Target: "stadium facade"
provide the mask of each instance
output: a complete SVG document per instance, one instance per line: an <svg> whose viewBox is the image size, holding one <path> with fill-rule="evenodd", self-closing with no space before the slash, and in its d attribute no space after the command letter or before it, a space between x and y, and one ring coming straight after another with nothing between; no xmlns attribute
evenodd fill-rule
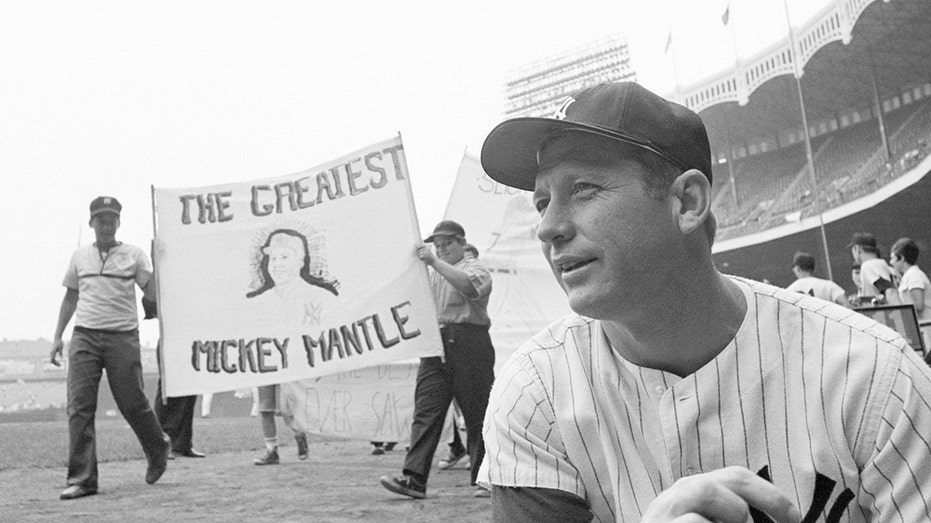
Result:
<svg viewBox="0 0 931 523"><path fill-rule="evenodd" d="M715 160L713 209L720 225L714 252L720 270L784 286L794 279L789 266L796 250L808 251L818 257L819 276L827 276L824 246L826 242L834 279L852 293L848 243L853 232L866 231L876 234L885 257L892 242L905 235L916 240L924 253L918 263L931 267L931 166L931 59L931 3L926 0L839 0L828 5L780 41L727 69L692 85L678 87L670 96L698 112L706 123ZM804 100L814 177L810 172L800 99Z"/></svg>
<svg viewBox="0 0 931 523"><path fill-rule="evenodd" d="M596 40L578 48L538 61L508 72L505 79L505 118L550 116L569 93L600 83L637 80L631 66L626 36L618 34Z"/></svg>

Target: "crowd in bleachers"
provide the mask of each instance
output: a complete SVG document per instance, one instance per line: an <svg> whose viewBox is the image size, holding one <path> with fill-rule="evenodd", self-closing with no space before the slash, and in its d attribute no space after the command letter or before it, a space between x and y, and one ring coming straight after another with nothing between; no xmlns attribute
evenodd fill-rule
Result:
<svg viewBox="0 0 931 523"><path fill-rule="evenodd" d="M718 239L725 239L756 232L803 218L856 199L872 192L908 171L929 153L928 143L931 139L931 103L925 99L885 112L882 116L890 151L887 157L877 119L872 118L811 139L818 190L816 190L807 169L807 158L804 143L800 141L781 148L736 160L733 167L737 199L735 203L732 182L724 176L715 193L714 210L719 226Z"/></svg>

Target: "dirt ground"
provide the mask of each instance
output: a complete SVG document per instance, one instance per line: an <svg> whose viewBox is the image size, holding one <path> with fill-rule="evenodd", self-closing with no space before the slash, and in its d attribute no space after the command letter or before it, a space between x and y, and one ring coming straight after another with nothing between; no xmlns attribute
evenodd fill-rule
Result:
<svg viewBox="0 0 931 523"><path fill-rule="evenodd" d="M383 474L399 474L404 458L403 448L380 456L372 456L363 442L312 440L309 460L299 462L293 445L280 449L282 465L255 467L251 460L259 454L256 450L212 452L204 459L179 458L169 462L168 470L158 483L148 486L144 481L146 462L141 458L99 464L100 488L98 495L71 501L61 501L58 497L64 486L66 470L58 465L0 469L0 521L158 521L164 523L187 521L306 521L337 522L350 521L477 522L491 520L490 499L473 497L468 470L460 468L447 471L432 470L426 500L414 500L395 495L380 486L377 479Z"/></svg>

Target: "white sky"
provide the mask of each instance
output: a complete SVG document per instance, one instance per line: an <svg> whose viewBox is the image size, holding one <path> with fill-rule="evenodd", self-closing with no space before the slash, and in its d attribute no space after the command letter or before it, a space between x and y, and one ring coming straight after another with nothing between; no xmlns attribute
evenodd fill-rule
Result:
<svg viewBox="0 0 931 523"><path fill-rule="evenodd" d="M304 170L401 132L404 143L421 230L428 231L442 217L464 148L477 152L486 134L502 117L504 71L571 49L611 34L626 33L640 84L661 93L669 93L674 85L671 55L663 51L671 27L679 81L688 85L734 63L733 36L720 20L727 0L587 1L558 2L472 0L457 8L446 2L333 1L325 2L165 1L26 1L0 3L0 176L6 189L1 205L0 339L52 338L63 291L61 280L75 246L94 241L87 217L89 200L102 194L115 196L125 205L118 239L147 248L152 232L150 187L191 187L282 175ZM730 13L740 55L749 56L787 34L782 0L731 0ZM789 0L789 10L797 27L828 1ZM144 322L141 340L154 345L158 333L154 322Z"/></svg>

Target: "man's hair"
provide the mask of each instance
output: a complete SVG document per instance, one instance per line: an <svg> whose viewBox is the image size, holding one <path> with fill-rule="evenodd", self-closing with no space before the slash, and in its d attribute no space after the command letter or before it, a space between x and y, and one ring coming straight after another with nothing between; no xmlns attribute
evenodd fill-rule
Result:
<svg viewBox="0 0 931 523"><path fill-rule="evenodd" d="M914 241L906 237L905 238L901 238L894 243L890 251L897 256L903 259L910 265L915 265L920 251L919 247Z"/></svg>
<svg viewBox="0 0 931 523"><path fill-rule="evenodd" d="M815 269L816 263L814 256L808 253L799 251L794 256L793 265L797 267L801 270L809 273L813 273Z"/></svg>
<svg viewBox="0 0 931 523"><path fill-rule="evenodd" d="M636 171L648 195L655 199L660 200L665 198L674 180L683 173L681 169L655 154L643 149L617 141L608 137L592 134L568 131L554 136L543 143L540 148L541 153L553 140L570 135L585 136L585 140L594 145L586 148L584 155L575 155L569 158L600 167L609 167L631 162L637 163L641 168ZM708 217L705 221L704 225L710 246L714 242L717 225L713 212L709 211Z"/></svg>

